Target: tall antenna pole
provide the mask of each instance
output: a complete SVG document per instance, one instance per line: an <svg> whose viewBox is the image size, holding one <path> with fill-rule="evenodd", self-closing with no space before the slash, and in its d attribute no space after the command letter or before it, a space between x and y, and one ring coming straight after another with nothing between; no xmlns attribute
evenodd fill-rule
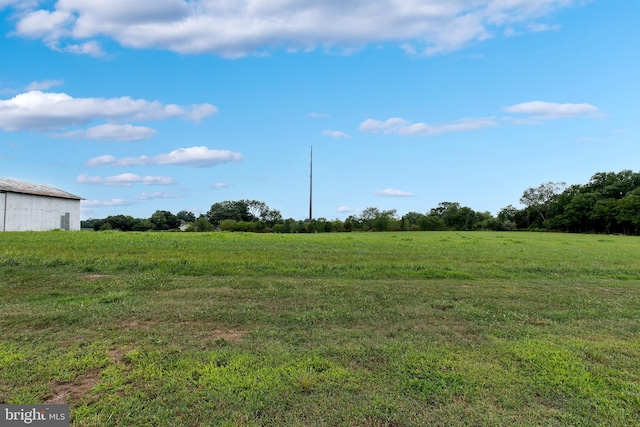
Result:
<svg viewBox="0 0 640 427"><path fill-rule="evenodd" d="M312 197L313 177L313 152L312 147L311 145L310 158L310 190L309 211L309 223L311 223L313 217L312 212Z"/></svg>

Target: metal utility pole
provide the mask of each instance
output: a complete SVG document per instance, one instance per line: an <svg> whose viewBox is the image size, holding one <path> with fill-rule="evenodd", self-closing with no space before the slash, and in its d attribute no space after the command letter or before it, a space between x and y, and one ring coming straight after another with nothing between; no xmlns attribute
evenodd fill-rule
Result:
<svg viewBox="0 0 640 427"><path fill-rule="evenodd" d="M313 176L313 152L312 147L311 145L310 158L310 189L309 210L309 223L311 223L313 217L312 214L312 196Z"/></svg>

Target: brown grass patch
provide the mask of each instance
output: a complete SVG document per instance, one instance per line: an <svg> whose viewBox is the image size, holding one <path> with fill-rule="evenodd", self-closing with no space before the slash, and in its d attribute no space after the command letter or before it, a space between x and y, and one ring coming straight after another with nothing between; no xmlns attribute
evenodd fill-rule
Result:
<svg viewBox="0 0 640 427"><path fill-rule="evenodd" d="M183 321L170 322L168 321L143 321L133 320L123 325L125 330L139 330L148 331L158 327L170 326L174 329L184 330L203 337L203 340L207 342L222 339L232 342L236 342L240 340L250 332L243 330L217 328L211 330L207 329L207 325L201 322Z"/></svg>
<svg viewBox="0 0 640 427"><path fill-rule="evenodd" d="M249 333L248 331L236 330L221 329L217 329L212 331L206 335L206 339L211 341L216 340L223 339L227 341L235 342L240 340Z"/></svg>
<svg viewBox="0 0 640 427"><path fill-rule="evenodd" d="M52 384L52 396L47 399L43 404L73 404L79 402L100 380L100 370L92 370L75 379L72 383L60 383L55 380Z"/></svg>

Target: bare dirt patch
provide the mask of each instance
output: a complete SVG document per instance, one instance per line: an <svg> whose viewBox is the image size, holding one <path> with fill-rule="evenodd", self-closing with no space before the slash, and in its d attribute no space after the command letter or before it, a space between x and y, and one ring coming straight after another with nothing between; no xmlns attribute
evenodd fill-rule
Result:
<svg viewBox="0 0 640 427"><path fill-rule="evenodd" d="M156 326L162 325L162 324L167 322L151 321L139 321L134 319L124 325L125 330L149 330Z"/></svg>
<svg viewBox="0 0 640 427"><path fill-rule="evenodd" d="M221 329L217 329L210 332L206 335L206 339L213 341L217 340L222 339L233 342L238 341L248 334L248 331L236 330Z"/></svg>
<svg viewBox="0 0 640 427"><path fill-rule="evenodd" d="M81 401L85 395L89 394L92 388L100 382L102 369L94 369L81 375L71 382L66 383L55 381L52 382L52 389L51 396L43 404L75 404ZM115 363L125 363L124 359L126 352L125 350L116 348L109 351L107 356Z"/></svg>
<svg viewBox="0 0 640 427"><path fill-rule="evenodd" d="M124 350L120 349L113 349L108 352L108 356L113 362L118 363L124 363L124 357L126 353Z"/></svg>
<svg viewBox="0 0 640 427"><path fill-rule="evenodd" d="M143 330L147 331L159 327L170 325L174 328L195 331L199 334L204 336L206 340L211 340L224 339L228 341L238 341L248 334L250 331L233 329L214 329L209 331L203 330L203 325L197 322L183 321L174 322L154 321L139 321L134 319L128 322L123 325L124 329L129 330Z"/></svg>
<svg viewBox="0 0 640 427"><path fill-rule="evenodd" d="M100 380L100 370L92 370L80 376L70 383L60 383L55 380L52 384L52 396L43 403L48 404L71 404L79 402Z"/></svg>

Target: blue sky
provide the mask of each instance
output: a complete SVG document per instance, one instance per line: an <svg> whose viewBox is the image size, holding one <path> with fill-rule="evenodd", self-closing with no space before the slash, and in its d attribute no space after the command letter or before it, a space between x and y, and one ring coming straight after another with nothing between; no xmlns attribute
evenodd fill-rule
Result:
<svg viewBox="0 0 640 427"><path fill-rule="evenodd" d="M344 218L368 207L425 213L446 200L495 214L509 203L517 207L524 189L550 181L584 185L594 173L640 168L640 2L633 0L608 1L558 0L349 0L320 2L304 0L251 0L236 2L209 0L136 2L121 0L0 0L0 176L50 184L83 197L82 218L101 218L119 213L147 219L155 210L206 212L215 201L260 199L287 218L305 219L308 214L310 145L314 154L314 217Z"/></svg>

